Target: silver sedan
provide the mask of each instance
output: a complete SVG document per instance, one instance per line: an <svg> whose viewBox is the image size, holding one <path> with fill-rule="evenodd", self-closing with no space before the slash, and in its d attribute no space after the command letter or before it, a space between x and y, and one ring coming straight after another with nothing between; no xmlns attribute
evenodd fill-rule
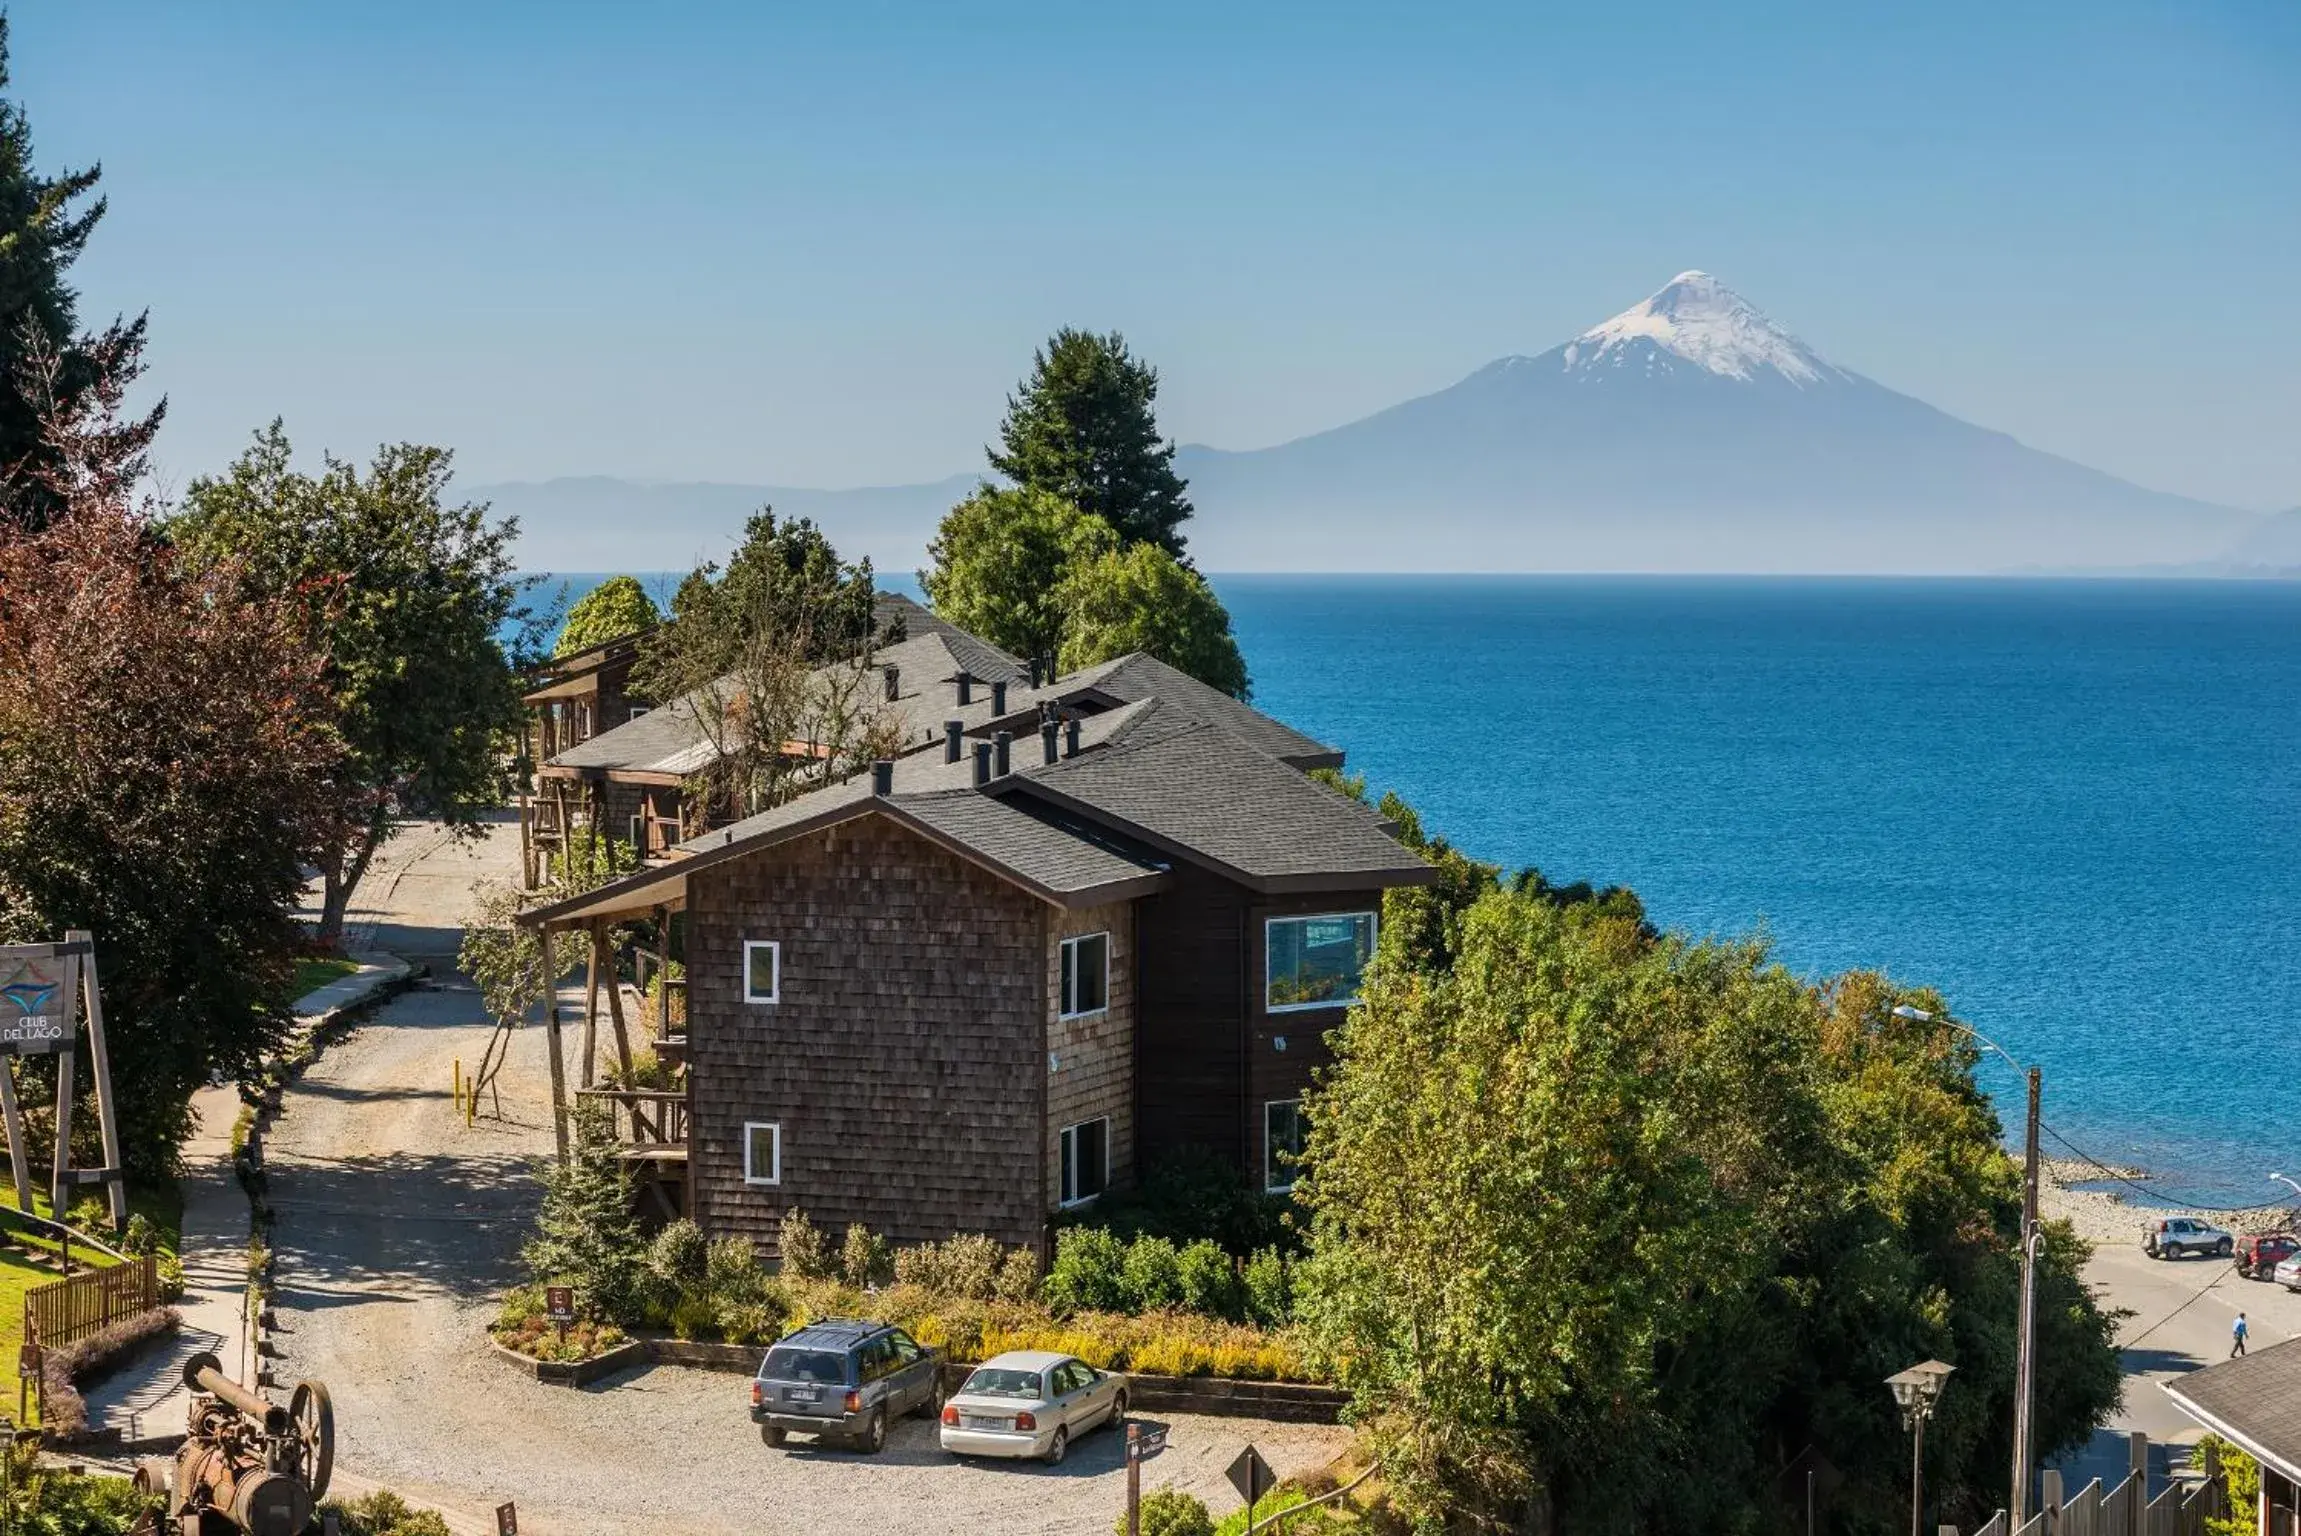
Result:
<svg viewBox="0 0 2301 1536"><path fill-rule="evenodd" d="M1105 1424L1123 1425L1128 1401L1126 1377L1097 1370L1072 1356L1048 1351L1009 1351L977 1367L943 1407L939 1439L943 1449L957 1455L1038 1459L1052 1465L1062 1462L1072 1438Z"/></svg>

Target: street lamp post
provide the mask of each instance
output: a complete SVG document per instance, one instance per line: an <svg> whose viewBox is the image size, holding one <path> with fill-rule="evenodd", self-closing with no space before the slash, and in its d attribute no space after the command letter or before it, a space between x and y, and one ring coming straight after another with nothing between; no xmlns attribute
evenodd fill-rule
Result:
<svg viewBox="0 0 2301 1536"><path fill-rule="evenodd" d="M1932 1415L1946 1380L1955 1367L1937 1360L1929 1360L1886 1378L1886 1382L1901 1410L1905 1428L1910 1430L1913 1440L1911 1491L1911 1536L1922 1536L1922 1451L1925 1425Z"/></svg>
<svg viewBox="0 0 2301 1536"><path fill-rule="evenodd" d="M2271 1181L2282 1182L2294 1190L2297 1195L2301 1195L2301 1183L2280 1172L2274 1172L2269 1175Z"/></svg>
<svg viewBox="0 0 2301 1536"><path fill-rule="evenodd" d="M2020 1286L2011 1481L2008 1509L2010 1529L2019 1530L2026 1518L2034 1433L2036 1269L2041 1255L2043 1231L2039 1213L2041 1074L2037 1067L2026 1067L2000 1046L1963 1021L1900 1003L1891 1010L1897 1018L1943 1024L1956 1028L1996 1053L2025 1076L2027 1092Z"/></svg>

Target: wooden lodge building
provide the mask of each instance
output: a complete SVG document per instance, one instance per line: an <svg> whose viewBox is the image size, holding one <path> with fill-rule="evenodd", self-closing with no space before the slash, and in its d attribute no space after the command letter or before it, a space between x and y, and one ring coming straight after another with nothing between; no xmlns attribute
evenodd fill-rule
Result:
<svg viewBox="0 0 2301 1536"><path fill-rule="evenodd" d="M628 635L550 660L522 696L528 713L520 750L527 764L541 764L649 713L648 706L632 694L631 677L645 632ZM530 889L540 882L542 857L561 849L572 809L568 797L542 795L540 782L524 785L520 805L524 877Z"/></svg>
<svg viewBox="0 0 2301 1536"><path fill-rule="evenodd" d="M1383 891L1430 881L1433 872L1368 808L1305 775L1342 755L1149 657L1137 654L1033 686L1032 669L937 621L875 654L907 751L743 821L660 847L638 873L527 914L529 924L576 930L677 912L685 975L684 1083L671 1094L605 1090L659 1210L689 1213L711 1234L744 1233L772 1254L782 1213L795 1206L833 1228L857 1221L902 1244L983 1231L1008 1244L1042 1244L1052 1216L1129 1180L1144 1160L1188 1147L1210 1149L1268 1190L1289 1186L1300 1102L1371 956ZM560 755L554 765L617 787L641 772L678 773L677 758L608 767L593 751L630 725Z"/></svg>

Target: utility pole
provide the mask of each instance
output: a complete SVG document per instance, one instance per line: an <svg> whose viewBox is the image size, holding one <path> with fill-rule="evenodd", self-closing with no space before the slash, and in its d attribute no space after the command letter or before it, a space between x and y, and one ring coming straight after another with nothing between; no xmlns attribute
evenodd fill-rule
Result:
<svg viewBox="0 0 2301 1536"><path fill-rule="evenodd" d="M2042 1072L2032 1065L2027 1071L2027 1113L2022 1230L2021 1281L2011 1495L2008 1506L2011 1529L2019 1530L2026 1519L2031 1468L2035 1387L2035 1316L2036 1270L2042 1234L2039 1218L2039 1144Z"/></svg>

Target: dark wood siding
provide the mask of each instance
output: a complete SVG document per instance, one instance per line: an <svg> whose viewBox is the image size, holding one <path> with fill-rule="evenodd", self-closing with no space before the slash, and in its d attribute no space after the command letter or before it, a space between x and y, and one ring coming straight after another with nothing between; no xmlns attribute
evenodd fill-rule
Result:
<svg viewBox="0 0 2301 1536"><path fill-rule="evenodd" d="M1178 862L1170 887L1140 901L1137 916L1138 1054L1137 1160L1147 1163L1187 1147L1205 1148L1242 1167L1247 1150L1243 1133L1247 963L1243 940L1249 893L1229 882Z"/></svg>
<svg viewBox="0 0 2301 1536"><path fill-rule="evenodd" d="M943 1239L957 1232L985 1232L1010 1245L1041 1241L1046 1204L1043 1170L1049 909L1031 896L884 818L871 816L695 874L685 923L693 1092L691 1151L695 1215L709 1233L743 1232L770 1252L781 1214L794 1204L835 1233L856 1220L900 1244ZM782 1183L774 1187L744 1184L741 1139L746 1120L783 1125ZM743 1002L741 970L746 939L781 943L781 1000L771 1006Z"/></svg>

